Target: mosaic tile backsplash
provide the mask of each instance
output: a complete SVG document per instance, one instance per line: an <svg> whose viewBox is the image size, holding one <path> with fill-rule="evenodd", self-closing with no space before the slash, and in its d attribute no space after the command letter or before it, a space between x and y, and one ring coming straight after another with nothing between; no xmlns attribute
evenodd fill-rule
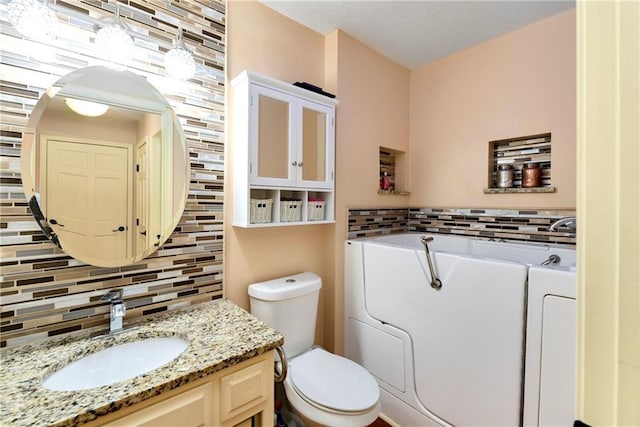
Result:
<svg viewBox="0 0 640 427"><path fill-rule="evenodd" d="M386 234L407 232L408 228L408 208L386 208L384 209L350 209L348 213L348 238L353 238Z"/></svg>
<svg viewBox="0 0 640 427"><path fill-rule="evenodd" d="M461 235L489 239L497 239L517 241L529 241L575 245L576 241L575 235L565 227L561 227L556 231L548 231L549 226L559 219L566 217L575 217L575 210L524 210L502 209L416 208L396 208L392 209L349 209L349 219L348 238L353 238L403 232L418 232Z"/></svg>
<svg viewBox="0 0 640 427"><path fill-rule="evenodd" d="M1 116L0 137L0 255L0 330L2 347L82 330L108 327L109 307L99 299L109 289L123 287L128 319L208 301L222 297L224 141L224 104L225 2L221 0L198 1L126 0L119 2L120 15L128 25L136 46L134 56L127 66L129 70L146 78L164 94L176 112L183 128L190 157L191 173L187 204L179 224L169 239L154 255L136 264L118 268L103 268L86 265L64 254L45 238L30 213L21 185L20 154L22 135L32 109L48 86L64 75L79 68L102 63L93 41L97 27L112 18L115 10L115 1L75 0L57 1L50 3L60 21L61 30L57 40L44 44L23 39L10 24L7 17L7 0L0 2L0 112ZM183 40L192 51L197 65L196 75L188 81L182 82L167 78L163 63L163 54L171 48L180 25L183 32Z"/></svg>

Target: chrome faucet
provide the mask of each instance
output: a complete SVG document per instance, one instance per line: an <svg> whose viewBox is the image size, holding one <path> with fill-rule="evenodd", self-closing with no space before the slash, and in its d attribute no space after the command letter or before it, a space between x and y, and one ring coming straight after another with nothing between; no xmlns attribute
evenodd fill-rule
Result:
<svg viewBox="0 0 640 427"><path fill-rule="evenodd" d="M110 308L110 333L120 332L123 328L123 320L125 315L126 309L124 302L122 298L123 294L123 289L114 289L111 290L101 297L101 301L109 301L111 305Z"/></svg>
<svg viewBox="0 0 640 427"><path fill-rule="evenodd" d="M577 217L566 217L558 220L549 226L548 231L553 232L558 231L558 228L565 225L570 233L576 233L577 221Z"/></svg>

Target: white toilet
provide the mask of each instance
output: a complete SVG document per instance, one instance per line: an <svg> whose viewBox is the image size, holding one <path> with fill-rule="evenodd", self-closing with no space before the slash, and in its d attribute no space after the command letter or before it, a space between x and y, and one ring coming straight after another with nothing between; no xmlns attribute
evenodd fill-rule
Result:
<svg viewBox="0 0 640 427"><path fill-rule="evenodd" d="M284 382L286 396L298 415L305 419L322 425L336 427L358 427L370 425L380 413L379 390L377 383L369 372L351 360L332 354L318 347L313 347L317 309L322 278L313 273L307 272L291 276L253 284L248 287L252 314L280 332L284 337L284 352L288 361L288 373Z"/></svg>

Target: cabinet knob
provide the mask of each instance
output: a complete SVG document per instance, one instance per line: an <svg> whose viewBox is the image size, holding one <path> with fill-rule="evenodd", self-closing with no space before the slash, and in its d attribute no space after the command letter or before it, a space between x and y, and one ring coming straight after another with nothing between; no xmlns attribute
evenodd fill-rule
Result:
<svg viewBox="0 0 640 427"><path fill-rule="evenodd" d="M297 166L298 165L297 161L293 161L292 164L292 166Z"/></svg>
<svg viewBox="0 0 640 427"><path fill-rule="evenodd" d="M298 164L299 167L302 167L303 165L302 161L301 163L300 161Z"/></svg>

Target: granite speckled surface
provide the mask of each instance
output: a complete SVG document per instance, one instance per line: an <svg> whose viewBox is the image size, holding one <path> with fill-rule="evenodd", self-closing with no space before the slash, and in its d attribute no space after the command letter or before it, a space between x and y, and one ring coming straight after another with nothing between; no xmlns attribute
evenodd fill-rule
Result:
<svg viewBox="0 0 640 427"><path fill-rule="evenodd" d="M278 347L283 343L283 336L228 300L221 299L191 307L183 311L174 311L153 316L144 320L131 329L119 334L96 337L78 336L46 341L14 348L3 349L0 353L0 426L26 426L43 425L68 426L81 424L175 388ZM162 367L132 379L101 387L80 391L68 392L50 391L41 386L43 379L67 364L84 356L112 346L146 338L176 336L188 341L188 347L180 356Z"/></svg>

